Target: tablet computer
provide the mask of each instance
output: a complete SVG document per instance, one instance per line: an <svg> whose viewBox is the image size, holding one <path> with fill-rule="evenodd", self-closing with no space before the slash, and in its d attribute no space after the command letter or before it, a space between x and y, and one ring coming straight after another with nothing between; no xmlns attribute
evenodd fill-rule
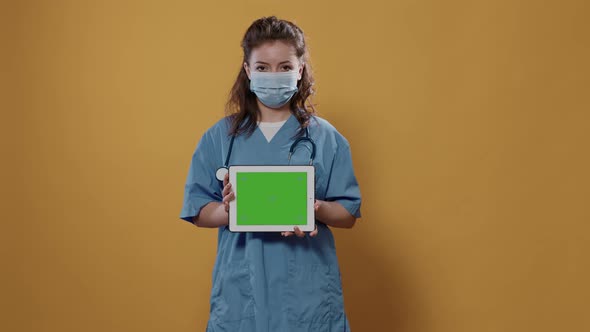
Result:
<svg viewBox="0 0 590 332"><path fill-rule="evenodd" d="M229 167L229 179L236 198L229 203L229 230L236 232L271 232L292 231L296 225L303 231L313 231L315 227L315 215L314 211L315 193L315 177L314 166L310 165L261 166L245 165L235 165Z"/></svg>

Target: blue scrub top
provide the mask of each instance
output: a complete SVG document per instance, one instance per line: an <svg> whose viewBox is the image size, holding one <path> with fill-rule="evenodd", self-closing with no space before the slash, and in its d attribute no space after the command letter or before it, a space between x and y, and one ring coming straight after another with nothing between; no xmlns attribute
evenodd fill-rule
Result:
<svg viewBox="0 0 590 332"><path fill-rule="evenodd" d="M333 235L328 226L316 219L319 234L315 237L282 237L279 232L230 232L228 226L218 228L217 255L213 271L213 282L210 298L210 314L206 332L229 331L233 332L350 331L343 301L341 279ZM355 217L361 217L361 200L359 187L354 173L349 143L327 120L313 115L309 127L309 135L315 141L317 149L314 161L316 176L315 199L338 202ZM212 201L221 202L223 182L216 179L215 171L224 164L230 141L228 134L230 124L227 117L217 122L203 134L192 157L184 192L184 199L180 218L191 223L202 207ZM297 118L292 114L269 143L258 127L250 137L242 135L236 137L231 156L230 164L249 165L308 165L312 146L306 141L299 142L289 162L288 155L295 134L300 130Z"/></svg>

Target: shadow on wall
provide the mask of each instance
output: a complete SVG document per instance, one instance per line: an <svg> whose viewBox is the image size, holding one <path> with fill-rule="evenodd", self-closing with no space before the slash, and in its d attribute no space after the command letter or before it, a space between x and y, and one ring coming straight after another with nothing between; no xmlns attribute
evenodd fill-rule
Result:
<svg viewBox="0 0 590 332"><path fill-rule="evenodd" d="M379 331L408 332L429 331L426 308L422 303L419 285L413 282L409 271L405 269L403 263L390 258L386 259L379 255L384 245L360 239L353 234L362 228L371 227L374 222L369 221L370 217L364 217L352 230L334 230L339 260L341 266L345 308L352 331ZM364 231L365 234L376 234L378 230ZM393 245L388 244L389 250L395 250Z"/></svg>
<svg viewBox="0 0 590 332"><path fill-rule="evenodd" d="M379 209L387 208L367 202L368 197L375 197L366 188L377 188L381 180L376 176L362 176L362 183L359 178L363 200L362 216L353 229L344 229L332 228L335 237L342 278L345 308L352 331L379 331L408 332L431 331L428 325L428 309L425 305L422 289L412 274L411 266L405 262L401 254L409 252L403 248L403 244L392 235L386 244L372 239L384 239L380 225L391 224L391 220L377 220L372 218L373 215L389 215L385 213L377 213L367 209L367 205ZM377 163L370 150L359 149L356 145L353 155L357 179L362 168L362 174L378 174L378 169L372 169ZM345 136L351 136L346 134L362 129L353 126L350 120L344 118L348 112L332 112L328 120ZM340 105L339 110L352 107L350 105ZM380 146L376 141L376 146Z"/></svg>

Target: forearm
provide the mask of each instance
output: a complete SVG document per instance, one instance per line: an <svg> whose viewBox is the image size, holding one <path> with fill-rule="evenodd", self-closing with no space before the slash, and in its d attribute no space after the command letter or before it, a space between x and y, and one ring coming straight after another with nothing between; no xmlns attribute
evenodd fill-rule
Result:
<svg viewBox="0 0 590 332"><path fill-rule="evenodd" d="M315 213L315 218L327 225L334 227L343 228L351 228L355 225L356 218L347 211L340 203L336 202L322 201L319 208Z"/></svg>
<svg viewBox="0 0 590 332"><path fill-rule="evenodd" d="M194 224L200 227L215 228L223 226L228 225L229 221L229 216L227 211L226 213L223 203L219 202L210 202L202 208L199 214L193 218Z"/></svg>

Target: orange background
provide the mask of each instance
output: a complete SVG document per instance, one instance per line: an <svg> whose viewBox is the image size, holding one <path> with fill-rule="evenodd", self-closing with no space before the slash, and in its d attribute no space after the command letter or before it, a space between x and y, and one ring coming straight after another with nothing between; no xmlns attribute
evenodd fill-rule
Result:
<svg viewBox="0 0 590 332"><path fill-rule="evenodd" d="M200 135L223 115L223 104L241 63L240 40L248 25L258 17L273 14L296 22L307 34L318 87L317 109L349 139L363 198L363 217L354 229L334 229L343 277L345 304L353 331L480 332L590 331L589 301L590 141L590 6L588 1L465 1L207 1L30 1L0 4L2 49L2 227L2 331L204 331L208 315L211 275L216 249L217 230L199 228L178 219L190 159Z"/></svg>

